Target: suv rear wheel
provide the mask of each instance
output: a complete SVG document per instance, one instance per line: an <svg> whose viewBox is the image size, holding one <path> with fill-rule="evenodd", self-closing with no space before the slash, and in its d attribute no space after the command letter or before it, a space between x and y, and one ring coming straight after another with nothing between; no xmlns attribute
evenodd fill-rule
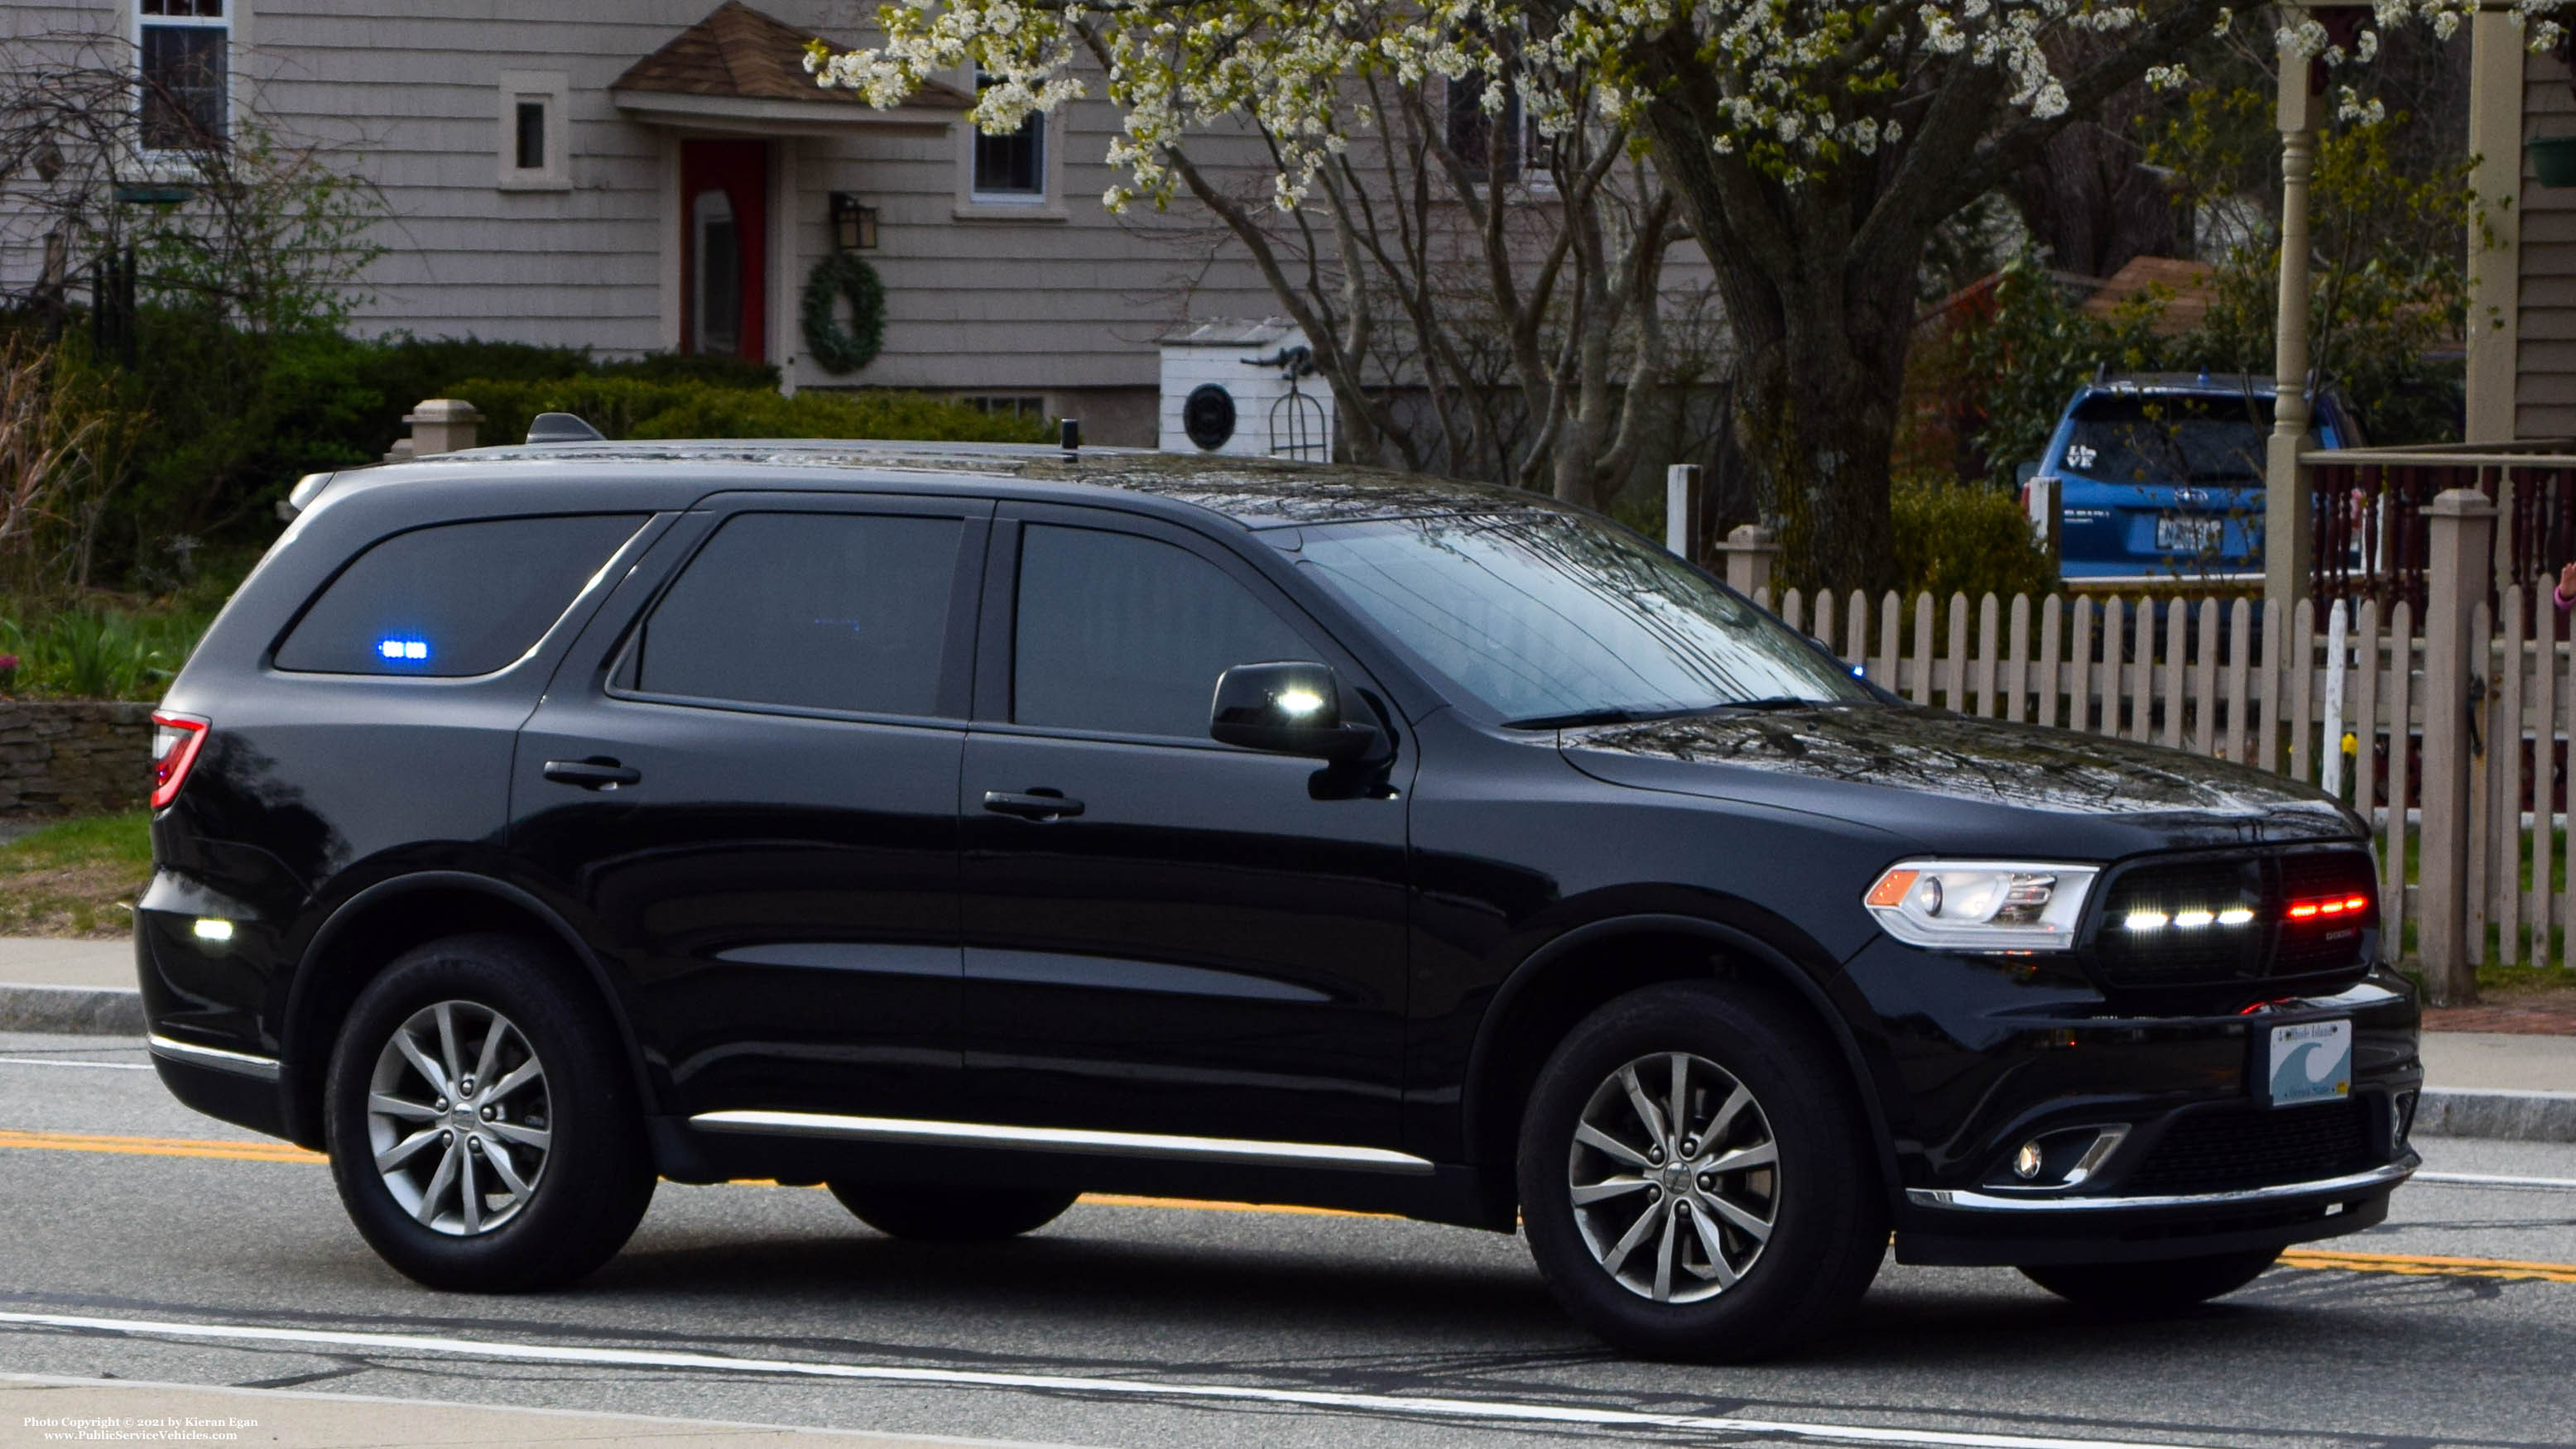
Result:
<svg viewBox="0 0 2576 1449"><path fill-rule="evenodd" d="M835 1180L828 1185L833 1195L861 1221L887 1236L918 1241L963 1243L995 1241L1031 1232L1060 1216L1077 1198L1076 1192L1045 1189L973 1188Z"/></svg>
<svg viewBox="0 0 2576 1449"><path fill-rule="evenodd" d="M404 955L361 991L343 1026L326 1079L326 1135L335 1179L347 1211L367 1243L394 1268L433 1288L496 1292L554 1287L584 1277L617 1253L640 1221L657 1181L612 1029L591 997L566 983L555 958L512 936L475 934L433 942Z"/></svg>
<svg viewBox="0 0 2576 1449"><path fill-rule="evenodd" d="M1808 1035L1763 996L1713 983L1677 983L1646 988L1613 1001L1579 1024L1554 1053L1531 1092L1518 1155L1519 1194L1533 1257L1561 1304L1585 1327L1623 1348L1657 1357L1741 1361L1783 1352L1828 1329L1858 1301L1875 1275L1887 1242L1886 1208L1848 1085L1818 1068Z"/></svg>

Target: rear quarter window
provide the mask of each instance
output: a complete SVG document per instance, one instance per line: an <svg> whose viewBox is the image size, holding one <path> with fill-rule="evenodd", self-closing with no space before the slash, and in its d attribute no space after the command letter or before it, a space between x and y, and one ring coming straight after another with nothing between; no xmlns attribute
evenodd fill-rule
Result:
<svg viewBox="0 0 2576 1449"><path fill-rule="evenodd" d="M522 656L564 612L583 585L646 521L642 514L507 518L431 526L382 538L352 559L311 601L274 653L274 668L294 672L452 677L492 673Z"/></svg>

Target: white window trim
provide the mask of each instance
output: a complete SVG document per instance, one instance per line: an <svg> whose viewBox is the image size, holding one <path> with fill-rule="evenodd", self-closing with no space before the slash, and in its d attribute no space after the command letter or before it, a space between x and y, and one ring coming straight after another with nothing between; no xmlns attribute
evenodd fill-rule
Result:
<svg viewBox="0 0 2576 1449"><path fill-rule="evenodd" d="M160 150L147 147L141 141L141 97L139 85L143 55L142 33L145 25L222 29L226 31L224 132L227 143L237 133L240 119L241 60L246 49L250 17L248 0L226 0L224 15L216 17L145 16L142 0L122 0L127 22L127 35L138 82L137 109L132 115L137 129L137 153L149 168L146 175L136 179L154 182L185 182L199 179L200 169L196 153L183 150Z"/></svg>
<svg viewBox="0 0 2576 1449"><path fill-rule="evenodd" d="M959 221L1062 222L1071 218L1063 202L1061 180L1065 117L1070 105L1059 105L1053 113L1042 113L1041 167L1042 190L1036 193L991 193L974 190L976 126L970 118L956 122L957 186L952 216ZM968 71L962 88L973 95L976 82L973 73Z"/></svg>
<svg viewBox="0 0 2576 1449"><path fill-rule="evenodd" d="M502 70L498 78L498 107L499 135L496 150L496 186L503 191L562 191L572 189L568 73L557 71ZM517 168L517 106L522 100L540 100L547 108L544 134L546 165L533 171Z"/></svg>

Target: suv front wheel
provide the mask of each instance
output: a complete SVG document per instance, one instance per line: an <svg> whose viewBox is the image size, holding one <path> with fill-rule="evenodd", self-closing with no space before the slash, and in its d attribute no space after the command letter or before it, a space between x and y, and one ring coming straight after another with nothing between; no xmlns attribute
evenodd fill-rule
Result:
<svg viewBox="0 0 2576 1449"><path fill-rule="evenodd" d="M568 982L557 959L512 936L476 934L432 942L399 958L360 993L345 1022L325 1080L326 1134L335 1181L350 1218L371 1247L395 1269L433 1288L501 1293L563 1285L595 1271L623 1246L647 1208L656 1180L613 1031L593 999Z"/></svg>
<svg viewBox="0 0 2576 1449"><path fill-rule="evenodd" d="M1828 1329L1858 1301L1877 1272L1887 1241L1886 1208L1848 1086L1818 1069L1809 1036L1763 995L1714 983L1679 983L1646 988L1613 1001L1576 1026L1541 1071L1525 1115L1518 1158L1518 1191L1534 1260L1561 1303L1582 1325L1621 1347L1655 1357L1743 1361L1783 1352Z"/></svg>

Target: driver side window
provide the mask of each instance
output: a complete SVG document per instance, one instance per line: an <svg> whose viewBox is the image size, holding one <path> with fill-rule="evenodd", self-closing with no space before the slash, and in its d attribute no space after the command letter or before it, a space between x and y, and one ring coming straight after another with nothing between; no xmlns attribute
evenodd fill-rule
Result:
<svg viewBox="0 0 2576 1449"><path fill-rule="evenodd" d="M1218 674L1237 664L1312 658L1316 652L1276 612L1225 571L1181 547L1140 536L1083 528L1031 524L1022 533L1015 632L1012 718L1016 723L1128 734L1205 739Z"/></svg>

